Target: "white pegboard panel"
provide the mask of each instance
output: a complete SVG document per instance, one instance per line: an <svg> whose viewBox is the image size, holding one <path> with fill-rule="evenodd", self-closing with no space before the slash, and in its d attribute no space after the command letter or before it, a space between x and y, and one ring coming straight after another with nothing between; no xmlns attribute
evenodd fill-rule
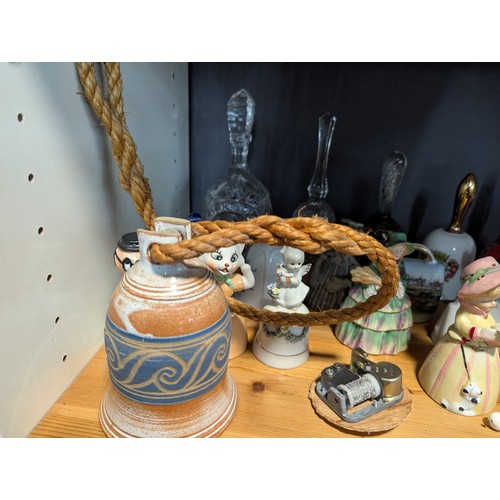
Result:
<svg viewBox="0 0 500 500"><path fill-rule="evenodd" d="M0 63L0 218L1 222L0 257L3 264L0 269L0 435L4 437L22 437L27 435L102 345L104 319L109 298L120 277L113 265L112 254L120 235L144 225L136 213L129 195L120 188L117 179L118 170L110 156L109 143L103 127L99 125L81 92L74 63ZM122 65L123 91L127 120L152 187L156 211L160 215L186 216L189 210L188 101L187 63L128 63Z"/></svg>
<svg viewBox="0 0 500 500"><path fill-rule="evenodd" d="M123 84L123 96L128 127L137 147L138 155L145 169L145 175L149 180L152 189L154 205L157 214L184 218L188 218L190 205L189 190L189 116L188 63L121 63L121 69ZM142 220L135 211L129 195L120 188L118 182L114 182L114 198L118 215L118 232L123 234L143 226Z"/></svg>

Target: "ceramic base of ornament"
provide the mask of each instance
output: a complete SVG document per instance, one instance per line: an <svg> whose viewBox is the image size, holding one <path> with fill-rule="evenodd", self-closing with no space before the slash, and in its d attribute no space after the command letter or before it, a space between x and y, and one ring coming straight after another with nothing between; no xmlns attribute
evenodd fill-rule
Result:
<svg viewBox="0 0 500 500"><path fill-rule="evenodd" d="M317 395L316 390L317 380L314 380L309 387L309 398L314 409L319 416L334 426L353 433L371 434L385 432L396 427L405 421L411 413L412 407L412 400L411 395L407 388L403 385L404 394L402 400L396 404L355 423L345 421L336 413Z"/></svg>
<svg viewBox="0 0 500 500"><path fill-rule="evenodd" d="M246 324L246 319L231 312L231 334L229 355L229 359L233 359L245 352L248 346L248 336Z"/></svg>
<svg viewBox="0 0 500 500"><path fill-rule="evenodd" d="M309 357L308 343L309 337L309 328L298 326L283 326L260 323L253 341L252 349L255 356L258 360L267 365L275 368L286 369L291 369L299 366L305 363ZM268 305L263 308L275 312L283 312L290 313L290 310L280 306L274 306ZM302 313L308 313L307 306L302 305L293 312Z"/></svg>
<svg viewBox="0 0 500 500"><path fill-rule="evenodd" d="M113 385L109 386L102 399L99 415L100 425L108 438L205 438L216 437L224 431L233 418L237 402L237 388L232 378L227 374L221 385L204 396L197 398L195 402L173 405L157 405L151 404L145 405L123 396Z"/></svg>

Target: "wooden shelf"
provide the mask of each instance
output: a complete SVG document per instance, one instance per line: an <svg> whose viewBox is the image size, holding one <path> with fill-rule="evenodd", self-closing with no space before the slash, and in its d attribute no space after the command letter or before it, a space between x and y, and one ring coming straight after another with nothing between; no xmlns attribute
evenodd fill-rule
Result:
<svg viewBox="0 0 500 500"><path fill-rule="evenodd" d="M309 386L320 374L321 370L334 362L350 363L350 350L338 342L329 326L311 327L309 344L310 358L302 366L288 370L275 369L262 364L252 353L251 346L256 324L249 329L249 347L242 355L229 361L229 370L238 387L238 402L234 418L220 437L225 438L248 437L308 437L312 438L329 437L366 437L367 434L349 431L333 426L317 414L308 397ZM408 417L397 427L382 433L371 433L369 437L397 438L416 437L478 437L489 438L500 437L500 433L493 430L486 424L486 416L468 417L453 414L443 409L428 397L420 387L416 375L419 367L432 347L429 324L414 324L408 350L393 356L370 356L371 360L377 362L384 360L397 364L403 370L403 383L411 395L412 409ZM98 413L101 399L109 381L105 351L102 347L76 379L33 430L29 437L92 437L101 438L105 436L100 426ZM495 411L500 411L498 402Z"/></svg>

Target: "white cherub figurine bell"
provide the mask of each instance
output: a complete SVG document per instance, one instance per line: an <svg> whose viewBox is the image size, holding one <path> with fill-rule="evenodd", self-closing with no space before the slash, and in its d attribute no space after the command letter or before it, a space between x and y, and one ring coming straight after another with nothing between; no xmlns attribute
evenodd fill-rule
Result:
<svg viewBox="0 0 500 500"><path fill-rule="evenodd" d="M309 272L312 264L308 264L304 265L304 251L286 246L280 251L283 256L283 263L277 265L277 281L268 286L268 292L275 303L288 311L304 312L308 313L308 309L302 304L309 291L309 287L302 282L302 277Z"/></svg>
<svg viewBox="0 0 500 500"><path fill-rule="evenodd" d="M223 290L226 297L230 297L235 293L253 287L255 283L255 279L252 271L250 265L246 263L243 254L245 244L238 244L228 247L220 248L214 252L201 255L198 259L209 268L214 274L216 280ZM248 337L245 319L231 312L231 334L229 360L241 354L246 350L248 343Z"/></svg>
<svg viewBox="0 0 500 500"><path fill-rule="evenodd" d="M276 368L293 368L302 364L308 359L308 336L309 328L300 326L286 326L261 323L258 329L253 342L253 351L256 357L263 363ZM283 258L283 264L278 264L276 269L277 281L268 285L268 292L272 302L263 308L274 312L297 313L309 313L308 309L303 303L310 288L302 281L302 277L310 271L311 264L304 265L304 259L305 255L303 251L292 247L284 246L281 251Z"/></svg>

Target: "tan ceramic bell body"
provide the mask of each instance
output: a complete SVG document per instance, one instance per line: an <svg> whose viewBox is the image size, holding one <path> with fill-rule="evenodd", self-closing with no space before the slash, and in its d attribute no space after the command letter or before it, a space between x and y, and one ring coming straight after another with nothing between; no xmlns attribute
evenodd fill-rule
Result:
<svg viewBox="0 0 500 500"><path fill-rule="evenodd" d="M227 370L230 335L230 313L225 296L209 271L204 267L191 267L182 262L164 265L152 264L148 257L148 249L153 243L170 244L192 237L188 220L158 217L155 221L155 231L138 230L141 259L123 275L110 300L105 329L105 343L111 383L102 400L100 415L101 426L108 437L210 437L219 435L233 418L237 397L236 387Z"/></svg>

